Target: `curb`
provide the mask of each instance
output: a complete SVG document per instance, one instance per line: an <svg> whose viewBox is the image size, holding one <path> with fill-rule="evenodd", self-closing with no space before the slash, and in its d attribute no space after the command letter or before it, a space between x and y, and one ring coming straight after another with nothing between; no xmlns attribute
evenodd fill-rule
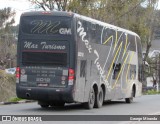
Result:
<svg viewBox="0 0 160 124"><path fill-rule="evenodd" d="M0 105L7 105L16 104L27 103L36 102L32 100L21 100L23 101L11 102L0 102Z"/></svg>

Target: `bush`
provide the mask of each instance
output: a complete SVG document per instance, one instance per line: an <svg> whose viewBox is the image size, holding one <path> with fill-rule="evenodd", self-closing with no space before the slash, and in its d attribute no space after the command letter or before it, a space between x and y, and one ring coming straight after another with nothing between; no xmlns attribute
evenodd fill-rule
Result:
<svg viewBox="0 0 160 124"><path fill-rule="evenodd" d="M20 98L14 97L13 97L9 99L9 102L17 102L23 100L25 100Z"/></svg>
<svg viewBox="0 0 160 124"><path fill-rule="evenodd" d="M16 97L16 80L15 75L7 74L6 74L4 70L0 70L0 102L4 101L8 101L11 97Z"/></svg>
<svg viewBox="0 0 160 124"><path fill-rule="evenodd" d="M144 93L145 95L149 95L160 94L160 90L158 93L156 90L152 89L153 90L149 90Z"/></svg>

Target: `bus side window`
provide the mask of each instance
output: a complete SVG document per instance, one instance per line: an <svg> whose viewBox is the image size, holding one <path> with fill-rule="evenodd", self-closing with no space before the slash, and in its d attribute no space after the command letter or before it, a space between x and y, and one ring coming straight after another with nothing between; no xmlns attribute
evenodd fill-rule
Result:
<svg viewBox="0 0 160 124"><path fill-rule="evenodd" d="M85 77L86 73L86 60L81 60L80 69L80 77Z"/></svg>
<svg viewBox="0 0 160 124"><path fill-rule="evenodd" d="M120 62L119 64L115 64L114 62L113 67L114 71L120 71L121 67L121 66Z"/></svg>
<svg viewBox="0 0 160 124"><path fill-rule="evenodd" d="M115 64L114 62L113 67L113 79L117 79L119 72L121 69L121 64L119 63L120 64Z"/></svg>

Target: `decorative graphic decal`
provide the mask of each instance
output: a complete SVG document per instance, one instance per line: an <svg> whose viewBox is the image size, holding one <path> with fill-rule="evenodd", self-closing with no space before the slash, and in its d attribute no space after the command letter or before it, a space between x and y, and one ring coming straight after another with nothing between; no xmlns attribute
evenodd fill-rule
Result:
<svg viewBox="0 0 160 124"><path fill-rule="evenodd" d="M111 89L111 86L109 84L107 78L106 80L106 75L104 74L105 72L101 65L100 64L99 60L98 62L99 58L99 55L97 51L98 50L94 50L94 53L97 57L94 62L94 63L96 66L100 74L100 80L102 80L106 85L109 90Z"/></svg>
<svg viewBox="0 0 160 124"><path fill-rule="evenodd" d="M130 43L128 38L128 34L122 31L117 30L110 27L103 27L101 32L100 43L104 45L108 45L109 43L109 51L103 66L102 65L100 62L100 56L97 50L93 48L93 47L88 39L86 38L87 34L87 33L82 25L82 21L78 21L78 25L77 32L82 41L90 54L92 53L96 56L96 60L95 58L94 63L96 67L99 72L100 76L100 83L104 82L106 85L108 90L110 91L116 87L116 84L117 86L119 85L122 89L122 84L123 82L121 77L120 84L117 84L118 83L121 76L125 76L123 75L126 74L126 82L128 82L128 70L130 70L130 64L126 64L131 62L133 58L133 55L130 55L128 51L129 51ZM109 82L113 82L113 78L112 80L114 74L117 66L114 65L119 63L120 65L114 84L111 85ZM107 65L108 61L109 63L109 58L112 58L111 64L109 65ZM107 30L111 30L112 32L110 35L109 33L108 35ZM126 66L127 65L128 65L127 69L127 73L124 73ZM109 67L109 70L104 70L106 69L106 65ZM106 39L103 38L106 37ZM133 51L132 54L134 53Z"/></svg>
<svg viewBox="0 0 160 124"><path fill-rule="evenodd" d="M52 33L53 34L58 32L57 28L60 24L60 21L53 22L51 21L37 20L35 20L30 23L35 26L31 29L31 33L38 33L39 34L44 33L49 34L47 33Z"/></svg>
<svg viewBox="0 0 160 124"><path fill-rule="evenodd" d="M78 22L78 26L77 31L82 40L85 44L85 45L89 52L90 54L92 52L92 48L90 43L89 42L85 37L86 37L86 32L84 31L84 27L83 27L81 22L79 20Z"/></svg>
<svg viewBox="0 0 160 124"><path fill-rule="evenodd" d="M84 42L86 47L87 48L89 53L91 54L92 52L92 50L94 51L95 56L96 54L96 58L94 62L95 66L96 65L98 72L99 70L100 76L100 81L102 78L103 83L104 81L109 91L111 90L111 86L109 84L107 79L105 78L104 71L101 65L100 64L99 60L98 62L99 58L99 55L97 51L98 50L94 50L92 49L92 46L91 46L90 42L86 39L84 39L87 34L84 30L84 27L83 27L81 22L79 20L78 23L78 27L77 32L78 32L80 37L81 37L82 42Z"/></svg>
<svg viewBox="0 0 160 124"><path fill-rule="evenodd" d="M111 65L107 76L106 78L107 80L112 70L113 66L113 64L116 60L117 59L119 58L117 57L118 53L120 54L120 52L119 52L121 48L122 48L122 41L118 49L119 50L117 50L113 60Z"/></svg>
<svg viewBox="0 0 160 124"><path fill-rule="evenodd" d="M110 77L110 81L108 82L112 82L112 76L114 73L114 71L116 67L115 65L113 69L113 64L118 62L121 53L122 55L123 53L121 60L122 67L120 69L117 77L115 82L112 87L113 90L118 82L118 80L122 74L123 77L124 71L124 70L127 60L129 56L129 54L127 54L128 49L130 45L130 42L128 42L128 34L127 34L123 32L119 35L119 38L118 35L118 31L116 28L115 30L111 28L110 29L111 30L115 31L113 32L115 33L108 37L107 38L103 43L103 37L107 34L104 34L105 30L106 30L110 28L108 27L103 27L101 34L101 44L106 45L110 42L111 44L107 58L105 63L103 69L104 70L108 61L109 57L113 56L113 59L111 65L108 67L110 67L108 73L106 77L106 80L109 80L109 75ZM120 41L123 35L124 37L125 35L125 41L123 38L123 41ZM121 79L121 87L122 85L122 77ZM111 51L113 51L112 54L111 56ZM124 47L124 48L122 47L123 45Z"/></svg>

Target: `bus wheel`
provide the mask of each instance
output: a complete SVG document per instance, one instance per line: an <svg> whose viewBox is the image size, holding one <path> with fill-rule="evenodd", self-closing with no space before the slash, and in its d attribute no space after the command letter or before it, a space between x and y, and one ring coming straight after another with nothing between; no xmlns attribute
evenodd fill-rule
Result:
<svg viewBox="0 0 160 124"><path fill-rule="evenodd" d="M43 108L48 108L50 106L48 105L40 105L42 109Z"/></svg>
<svg viewBox="0 0 160 124"><path fill-rule="evenodd" d="M88 102L84 103L84 107L87 109L92 109L94 107L95 101L95 92L93 88L90 90Z"/></svg>
<svg viewBox="0 0 160 124"><path fill-rule="evenodd" d="M53 107L62 107L66 104L63 102L55 102L50 105Z"/></svg>
<svg viewBox="0 0 160 124"><path fill-rule="evenodd" d="M134 89L132 89L131 97L129 98L125 98L126 103L132 103L133 101L134 93Z"/></svg>
<svg viewBox="0 0 160 124"><path fill-rule="evenodd" d="M42 108L48 108L49 106L50 105L44 102L38 101L38 103L41 107Z"/></svg>
<svg viewBox="0 0 160 124"><path fill-rule="evenodd" d="M99 93L96 94L95 101L95 106L93 107L98 108L102 107L104 99L104 93L102 88L101 86Z"/></svg>

